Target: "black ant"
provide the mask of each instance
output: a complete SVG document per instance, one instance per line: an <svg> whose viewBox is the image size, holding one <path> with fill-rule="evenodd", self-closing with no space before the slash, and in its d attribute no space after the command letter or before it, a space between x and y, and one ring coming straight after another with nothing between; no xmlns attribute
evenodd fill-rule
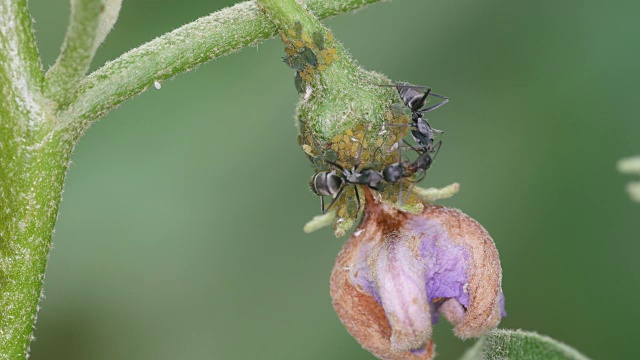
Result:
<svg viewBox="0 0 640 360"><path fill-rule="evenodd" d="M358 173L357 169L358 165L353 166L350 170L344 168L338 164L330 161L324 160L329 164L339 169L342 173L340 176L335 170L318 172L310 180L310 186L313 192L321 197L321 209L323 214L330 210L333 206L340 198L346 186L353 185L357 202L357 212L360 211L361 204L357 185L366 186L379 192L382 188L384 179L382 174L372 169L365 169ZM331 196L334 198L326 209L324 205L324 196Z"/></svg>
<svg viewBox="0 0 640 360"><path fill-rule="evenodd" d="M422 116L423 114L434 110L448 103L449 99L448 97L432 92L430 87L426 86L414 85L408 83L400 82L395 85L380 84L377 86L390 87L395 87L406 106L411 110L414 115ZM429 95L439 98L444 100L437 104L424 108L427 104ZM424 90L422 92L418 89Z"/></svg>
<svg viewBox="0 0 640 360"><path fill-rule="evenodd" d="M387 166L382 173L385 181L391 183L397 182L403 178L409 177L420 172L425 172L430 168L438 153L442 143L442 141L438 141L431 151L420 151L420 149L412 147L419 155L413 162L409 163L405 161L400 161ZM431 153L436 153L432 158ZM415 182L418 182L423 179L421 179Z"/></svg>
<svg viewBox="0 0 640 360"><path fill-rule="evenodd" d="M413 128L411 131L412 136L418 145L427 152L433 152L434 146L433 144L435 139L434 133L443 133L443 131L432 128L427 119L422 116L426 113L432 111L448 103L449 98L439 94L431 92L431 88L426 86L419 86L401 82L394 85L380 85L378 86L395 87L404 103L412 112L412 124L390 124L390 126L410 126ZM437 104L424 108L427 103L429 94L430 95L444 100Z"/></svg>
<svg viewBox="0 0 640 360"><path fill-rule="evenodd" d="M402 200L402 179L410 177L420 172L423 175L418 179L412 181L413 183L409 190L410 193L412 187L417 183L423 180L426 175L426 171L430 168L439 151L442 141L438 141L434 147L428 151L424 151L407 144L410 147L420 155L412 162L402 161L401 158L399 162L389 165L383 169L382 174L385 181L389 183L395 183L399 182L398 199L399 206L401 206ZM431 153L436 153L432 158Z"/></svg>
<svg viewBox="0 0 640 360"><path fill-rule="evenodd" d="M375 191L381 191L384 186L384 179L382 174L374 169L368 168L358 171L363 147L361 143L355 158L355 162L351 169L346 169L337 163L335 157L338 155L331 149L327 149L322 156L317 157L317 159L338 169L341 173L335 170L325 170L318 172L311 177L309 184L312 191L317 195L321 197L321 209L323 214L326 214L335 204L340 198L345 188L349 185L353 185L357 204L357 209L356 214L360 212L361 204L357 185L366 186ZM333 198L329 206L325 208L324 196L332 196ZM322 148L313 137L312 140L316 149ZM374 162L378 148L374 153ZM334 154L334 158L329 157Z"/></svg>

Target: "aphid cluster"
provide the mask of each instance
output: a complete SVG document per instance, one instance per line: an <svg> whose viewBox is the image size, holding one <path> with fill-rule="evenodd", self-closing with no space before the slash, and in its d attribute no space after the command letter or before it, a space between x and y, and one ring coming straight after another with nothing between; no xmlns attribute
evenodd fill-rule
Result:
<svg viewBox="0 0 640 360"><path fill-rule="evenodd" d="M432 127L424 115L446 104L449 99L442 95L431 92L429 87L412 85L407 83L399 83L395 85L378 85L382 86L392 86L396 88L402 100L411 112L411 122L407 124L386 124L390 126L401 126L410 127L411 134L416 144L414 146L402 138L403 145L398 145L399 161L388 165L380 171L370 168L358 170L360 163L359 152L354 166L348 169L335 162L335 158L329 159L325 156L321 161L334 168L318 172L310 179L310 186L313 192L321 197L321 207L323 214L330 210L343 194L346 187L352 184L357 202L357 213L360 209L360 200L357 185L366 186L373 190L382 191L386 183L399 184L398 193L398 202L402 203L402 181L417 174L418 178L414 178L413 183L421 181L430 167L441 146L441 141L435 141L435 135L443 132ZM418 153L414 161L403 160L402 151L408 149ZM426 107L429 96L441 99L439 103ZM332 196L333 200L325 209L324 196Z"/></svg>
<svg viewBox="0 0 640 360"><path fill-rule="evenodd" d="M288 45L284 48L287 55L282 59L288 66L296 71L294 80L294 84L298 93L305 93L305 88L307 83L311 82L313 74L317 71L324 71L332 62L338 58L336 48L329 46L333 41L333 37L331 33L327 31L326 36L322 33L318 31L309 34L304 31L300 22L295 22L295 29L289 29L287 33L280 33L283 42Z"/></svg>

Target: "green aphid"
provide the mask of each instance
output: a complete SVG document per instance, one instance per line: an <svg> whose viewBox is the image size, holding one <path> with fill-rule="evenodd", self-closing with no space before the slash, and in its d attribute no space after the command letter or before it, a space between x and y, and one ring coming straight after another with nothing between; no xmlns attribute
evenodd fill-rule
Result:
<svg viewBox="0 0 640 360"><path fill-rule="evenodd" d="M296 73L294 80L294 84L296 89L299 94L301 94L305 91L304 80L301 78L299 73Z"/></svg>
<svg viewBox="0 0 640 360"><path fill-rule="evenodd" d="M317 48L321 50L324 50L325 46L324 39L324 37L322 33L318 31L317 31L313 33L313 41Z"/></svg>
<svg viewBox="0 0 640 360"><path fill-rule="evenodd" d="M314 67L318 64L316 55L315 54L312 50L308 48L304 48L300 53L300 56L304 62Z"/></svg>
<svg viewBox="0 0 640 360"><path fill-rule="evenodd" d="M346 204L346 213L349 218L355 218L357 217L358 207L357 202L354 197L350 198L349 198Z"/></svg>
<svg viewBox="0 0 640 360"><path fill-rule="evenodd" d="M300 37L302 33L302 26L300 22L298 20L296 23L295 21L295 26L294 26L296 34Z"/></svg>
<svg viewBox="0 0 640 360"><path fill-rule="evenodd" d="M304 68L306 64L305 60L298 54L297 55L291 56L287 56L283 57L283 61L291 68L299 72L304 70Z"/></svg>
<svg viewBox="0 0 640 360"><path fill-rule="evenodd" d="M313 158L311 158L311 161L314 167L315 168L319 171L325 171L329 170L329 165L325 162L325 158L321 156L317 156Z"/></svg>
<svg viewBox="0 0 640 360"><path fill-rule="evenodd" d="M392 103L391 108L391 110L394 116L399 116L404 114L407 107L403 104L399 103Z"/></svg>
<svg viewBox="0 0 640 360"><path fill-rule="evenodd" d="M329 149L325 152L324 157L325 159L330 162L334 162L333 163L337 162L338 156L338 155L333 149Z"/></svg>

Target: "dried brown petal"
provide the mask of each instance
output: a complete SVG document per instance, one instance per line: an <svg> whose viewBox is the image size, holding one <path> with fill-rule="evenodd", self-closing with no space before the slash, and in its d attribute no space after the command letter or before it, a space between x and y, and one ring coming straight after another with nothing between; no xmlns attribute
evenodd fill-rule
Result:
<svg viewBox="0 0 640 360"><path fill-rule="evenodd" d="M370 192L365 190L366 202L365 214L359 228L349 239L338 256L331 278L331 293L334 307L344 325L362 346L381 359L431 359L435 355L431 326L438 321L438 312L455 325L454 333L461 338L476 337L497 326L502 316L501 269L497 251L490 236L480 224L458 210L426 204L422 213L415 215L400 211L393 207L376 201Z"/></svg>

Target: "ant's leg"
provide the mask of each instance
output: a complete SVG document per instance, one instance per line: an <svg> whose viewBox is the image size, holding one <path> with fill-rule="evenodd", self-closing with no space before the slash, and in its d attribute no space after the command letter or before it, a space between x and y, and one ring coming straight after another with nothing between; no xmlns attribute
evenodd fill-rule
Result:
<svg viewBox="0 0 640 360"><path fill-rule="evenodd" d="M332 201L329 205L324 211L323 209L323 214L326 214L333 206L341 196L345 187L344 184L338 191L336 194L336 195Z"/></svg>
<svg viewBox="0 0 640 360"><path fill-rule="evenodd" d="M426 93L425 91L421 97L420 97L419 101L416 102L419 104L423 104L423 106L426 105L428 96L431 91L431 88L427 88ZM411 105L407 104L409 107L413 107Z"/></svg>
<svg viewBox="0 0 640 360"><path fill-rule="evenodd" d="M407 123L405 124L386 124L386 126L393 127L415 127L415 124L411 123Z"/></svg>
<svg viewBox="0 0 640 360"><path fill-rule="evenodd" d="M449 100L449 98L443 95L435 93L432 92L430 95L435 97L440 98L445 100L445 102L448 102Z"/></svg>
<svg viewBox="0 0 640 360"><path fill-rule="evenodd" d="M434 133L436 133L441 134L445 132L442 130L436 129L431 126L427 118L422 118L427 125L430 130Z"/></svg>
<svg viewBox="0 0 640 360"><path fill-rule="evenodd" d="M321 199L321 210L324 215L326 211L325 212L324 205L324 196L321 195L320 197Z"/></svg>
<svg viewBox="0 0 640 360"><path fill-rule="evenodd" d="M419 111L422 115L422 113L426 113L434 110L437 109L442 106L449 102L449 99L446 97L438 94L432 93L431 94L431 95L436 97L444 99L444 100L437 104L431 106Z"/></svg>
<svg viewBox="0 0 640 360"><path fill-rule="evenodd" d="M423 114L437 109L446 104L449 100L448 99L439 103L426 108L422 110L419 110L420 114Z"/></svg>
<svg viewBox="0 0 640 360"><path fill-rule="evenodd" d="M361 206L359 194L357 187L358 186L354 184L353 187L354 185L355 194L357 202L357 210L356 214L358 214L360 210Z"/></svg>
<svg viewBox="0 0 640 360"><path fill-rule="evenodd" d="M413 185L415 185L417 183L422 181L426 176L426 170L422 170L421 172L420 170L421 174L420 178L415 181Z"/></svg>
<svg viewBox="0 0 640 360"><path fill-rule="evenodd" d="M345 170L343 167L336 163L326 160L325 161L325 162L330 164L336 167L342 171L344 174Z"/></svg>
<svg viewBox="0 0 640 360"><path fill-rule="evenodd" d="M422 154L425 149L424 150L424 146L422 147L416 147L407 142L404 138L403 141L403 142L413 150L417 152L418 154Z"/></svg>
<svg viewBox="0 0 640 360"><path fill-rule="evenodd" d="M433 157L432 158L432 162L436 160L435 159L437 156L439 152L440 148L442 144L442 140L439 140L434 146L432 149L435 149L434 153L435 153Z"/></svg>
<svg viewBox="0 0 640 360"><path fill-rule="evenodd" d="M377 147L373 154L371 162L373 164L377 163L375 162L378 151L382 148L381 147Z"/></svg>
<svg viewBox="0 0 640 360"><path fill-rule="evenodd" d="M398 198L397 202L397 206L400 207L402 206L402 187L403 179L401 176L399 183ZM399 162L400 166L403 166L402 161L402 151L400 147L399 148L399 159L398 164ZM406 143L407 142L403 139L404 142Z"/></svg>

